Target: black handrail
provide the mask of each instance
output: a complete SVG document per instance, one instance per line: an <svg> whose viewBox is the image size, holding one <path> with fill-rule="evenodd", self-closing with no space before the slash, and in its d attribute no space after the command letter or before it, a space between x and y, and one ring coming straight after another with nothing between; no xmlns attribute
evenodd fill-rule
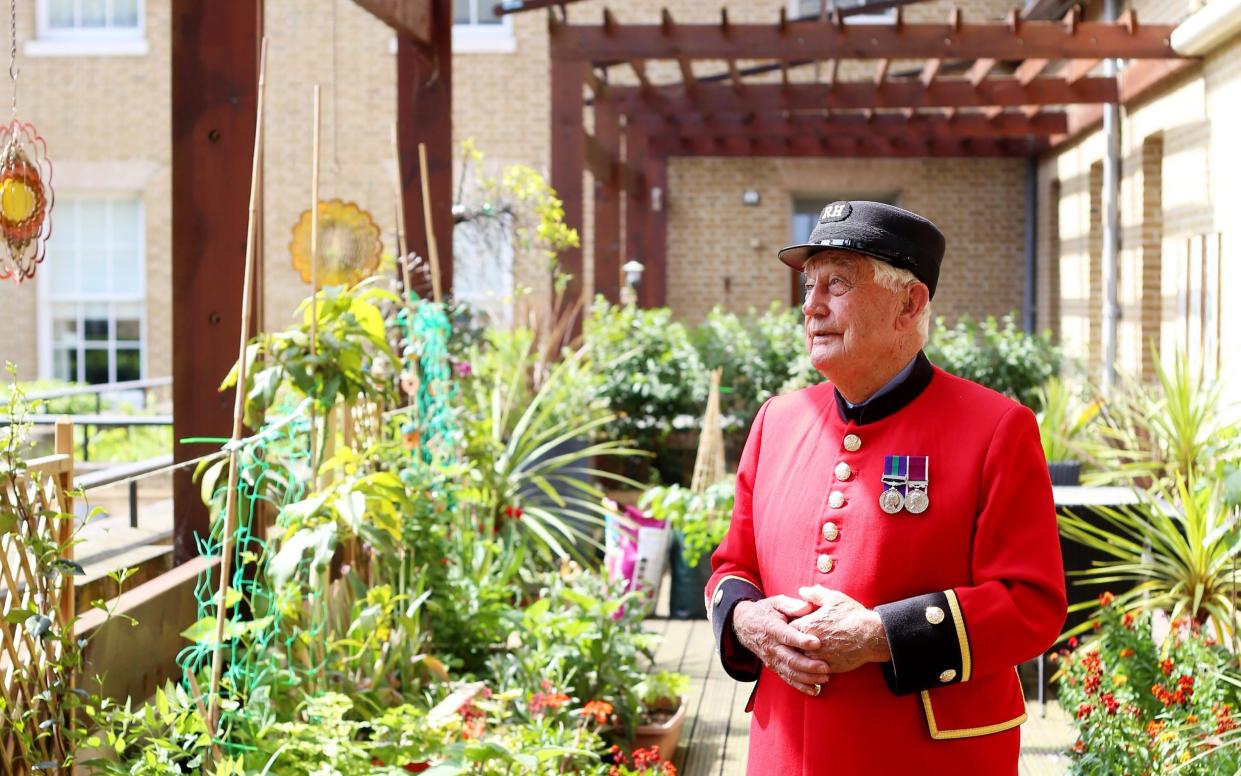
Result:
<svg viewBox="0 0 1241 776"><path fill-rule="evenodd" d="M129 491L129 523L131 528L138 528L138 511L137 486L139 481L143 476L154 473L171 466L173 462L173 456L169 454L151 458L137 462L122 464L75 478L75 486L84 491L100 488L120 483L127 482Z"/></svg>

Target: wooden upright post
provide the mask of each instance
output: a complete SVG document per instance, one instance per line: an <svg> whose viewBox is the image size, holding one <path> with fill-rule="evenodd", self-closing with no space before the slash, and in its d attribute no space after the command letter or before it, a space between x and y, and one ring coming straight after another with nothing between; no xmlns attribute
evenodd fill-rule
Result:
<svg viewBox="0 0 1241 776"><path fill-rule="evenodd" d="M262 2L209 3L185 1L172 4L172 296L174 437L229 437L233 416L233 392L219 392L217 388L234 363L235 352L221 344L234 342L239 338L242 313L239 290L243 285L248 214L244 182L250 180L253 155L262 14ZM174 474L174 559L178 564L198 554L197 538L209 532L208 513L192 480L192 469L184 468ZM185 461L216 447L174 444L174 460Z"/></svg>
<svg viewBox="0 0 1241 776"><path fill-rule="evenodd" d="M648 204L647 229L645 237L645 266L639 296L641 306L650 308L667 306L667 213L669 200L667 167L668 157L649 154L642 164L643 177L648 188Z"/></svg>
<svg viewBox="0 0 1241 776"><path fill-rule="evenodd" d="M453 281L452 242L453 219L452 72L452 29L453 9L451 0L431 0L431 46L421 46L407 34L397 31L399 171L404 203L404 228L409 250L426 260L430 258L428 235L424 219L424 201L419 160L419 143L427 146L429 199L435 240L440 252L440 281L443 294L451 295ZM431 277L414 277L414 287L424 299L432 296Z"/></svg>
<svg viewBox="0 0 1241 776"><path fill-rule="evenodd" d="M584 103L583 92L587 70L586 62L574 59L554 60L551 64L551 183L563 203L565 224L581 232L583 222L583 187L586 143L583 128ZM573 276L566 289L566 298L572 305L584 291L582 249L578 247L565 249L559 253L560 270ZM580 318L573 330L580 330Z"/></svg>
<svg viewBox="0 0 1241 776"><path fill-rule="evenodd" d="M645 265L648 261L646 241L646 236L649 225L649 187L643 177L639 185L626 189L624 219L625 247L622 264L635 260ZM641 169L641 162L646 156L649 144L648 136L642 128L631 122L627 127L625 134L625 159L627 164L635 168Z"/></svg>
<svg viewBox="0 0 1241 776"><path fill-rule="evenodd" d="M621 223L620 170L618 164L613 164L608 178L596 177L594 183L594 290L613 304L619 303L621 283ZM614 162L620 162L620 140L619 117L614 108L605 101L597 101L594 108L595 136Z"/></svg>
<svg viewBox="0 0 1241 776"><path fill-rule="evenodd" d="M73 498L70 494L74 488L74 445L73 422L69 417L60 417L55 424L55 444L54 449L56 454L67 456L67 462L61 466L58 476L58 492L64 495L58 508L67 514L73 514ZM60 592L59 610L62 624L71 622L75 615L75 578L71 575L62 575L63 586ZM71 561L74 557L74 550L71 540L75 523L71 520L60 520L56 530L58 543L63 548L64 558Z"/></svg>

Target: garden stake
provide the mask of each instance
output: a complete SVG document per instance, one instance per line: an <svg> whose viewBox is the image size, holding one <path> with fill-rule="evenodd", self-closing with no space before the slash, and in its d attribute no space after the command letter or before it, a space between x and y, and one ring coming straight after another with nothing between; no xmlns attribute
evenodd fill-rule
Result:
<svg viewBox="0 0 1241 776"><path fill-rule="evenodd" d="M411 300L412 288L411 257L407 250L405 227L405 206L401 173L401 164L397 123L393 122L391 129L391 141L394 155L396 174L394 180L397 229L396 233L400 267L404 288L403 299L406 315L406 325L407 335L412 343L412 321L414 313ZM418 390L408 391L403 390L406 396L406 407L415 399Z"/></svg>
<svg viewBox="0 0 1241 776"><path fill-rule="evenodd" d="M439 258L435 234L433 227L430 199L429 174L427 164L427 155L425 143L419 143L420 170L424 216L431 273L434 301L439 304L442 300Z"/></svg>
<svg viewBox="0 0 1241 776"><path fill-rule="evenodd" d="M225 617L227 613L226 598L232 566L233 534L236 529L240 457L240 441L242 436L246 374L246 359L256 246L255 236L257 217L258 180L262 140L267 40L264 35L261 44L257 97L255 134L242 297L238 373L235 395L226 514L221 550L221 572L216 609L216 627L209 694L208 725L214 738L219 719L219 688L223 662L223 641Z"/></svg>
<svg viewBox="0 0 1241 776"><path fill-rule="evenodd" d="M312 144L312 191L310 245L310 267L312 288L310 326L310 353L312 362L317 353L317 310L318 280L319 186L320 158L321 86L316 83L314 88ZM310 406L309 425L309 437L311 449L311 460L312 482L317 486L318 461L317 408L317 401L312 399Z"/></svg>

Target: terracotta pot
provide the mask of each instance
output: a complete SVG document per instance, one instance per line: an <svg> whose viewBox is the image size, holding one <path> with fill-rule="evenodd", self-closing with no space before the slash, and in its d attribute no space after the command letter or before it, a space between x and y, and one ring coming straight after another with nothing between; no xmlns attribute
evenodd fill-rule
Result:
<svg viewBox="0 0 1241 776"><path fill-rule="evenodd" d="M678 708L674 715L661 724L648 724L638 726L636 730L633 749L648 749L653 746L658 746L661 759L669 762L675 755L686 711L685 699L681 698Z"/></svg>

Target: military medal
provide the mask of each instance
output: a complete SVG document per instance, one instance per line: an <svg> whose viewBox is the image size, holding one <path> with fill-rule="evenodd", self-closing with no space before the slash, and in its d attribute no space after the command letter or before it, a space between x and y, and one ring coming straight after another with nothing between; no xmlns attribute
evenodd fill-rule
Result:
<svg viewBox="0 0 1241 776"><path fill-rule="evenodd" d="M921 514L929 507L928 487L929 483L929 456L909 456L908 461L908 477L905 501L905 507L911 514Z"/></svg>
<svg viewBox="0 0 1241 776"><path fill-rule="evenodd" d="M879 502L881 509L888 514L896 514L903 508L905 499L903 491L907 480L907 457L901 456L887 455L885 459L884 473L882 481L886 488L880 495Z"/></svg>

